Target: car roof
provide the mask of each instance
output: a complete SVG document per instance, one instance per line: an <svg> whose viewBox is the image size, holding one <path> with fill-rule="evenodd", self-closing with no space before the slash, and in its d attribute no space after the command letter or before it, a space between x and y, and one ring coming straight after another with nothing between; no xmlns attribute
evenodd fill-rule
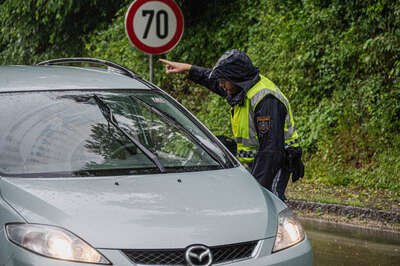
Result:
<svg viewBox="0 0 400 266"><path fill-rule="evenodd" d="M33 91L64 90L99 89L151 89L144 82L121 74L116 70L111 71L103 68L87 68L68 66L33 66L15 65L13 66L0 66L0 92Z"/></svg>

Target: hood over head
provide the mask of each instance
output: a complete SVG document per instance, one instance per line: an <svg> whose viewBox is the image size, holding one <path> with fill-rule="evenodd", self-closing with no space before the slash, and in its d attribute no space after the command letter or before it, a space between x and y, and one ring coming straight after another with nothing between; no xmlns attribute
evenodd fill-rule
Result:
<svg viewBox="0 0 400 266"><path fill-rule="evenodd" d="M240 51L236 49L232 49L225 52L218 60L216 64L212 70L209 76L210 79L225 79L230 81L236 86L243 90L234 96L228 96L227 100L231 105L238 104L242 104L245 93L256 83L260 80L258 68L255 67L249 57L245 53Z"/></svg>

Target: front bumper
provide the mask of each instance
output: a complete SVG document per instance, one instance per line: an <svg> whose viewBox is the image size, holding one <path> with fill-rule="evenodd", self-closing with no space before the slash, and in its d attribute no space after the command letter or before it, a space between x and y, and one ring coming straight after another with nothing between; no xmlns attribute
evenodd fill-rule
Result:
<svg viewBox="0 0 400 266"><path fill-rule="evenodd" d="M270 254L274 243L274 238L263 239L258 251L253 258L229 263L231 265L263 266L270 265L277 265L282 266L289 265L304 266L312 265L312 251L310 243L307 237L303 241L296 245L284 250ZM9 243L0 243L8 246L6 249L0 248L0 265L9 266L32 266L36 265L47 266L93 266L97 264L69 262L47 258L30 252L7 241ZM111 249L97 249L110 260L114 266L131 266L135 265L119 250ZM1 258L3 254L8 256Z"/></svg>

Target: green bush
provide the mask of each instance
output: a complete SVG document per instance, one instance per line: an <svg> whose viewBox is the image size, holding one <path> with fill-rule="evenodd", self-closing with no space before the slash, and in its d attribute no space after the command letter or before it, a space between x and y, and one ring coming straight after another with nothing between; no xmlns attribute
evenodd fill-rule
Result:
<svg viewBox="0 0 400 266"><path fill-rule="evenodd" d="M123 0L110 1L104 0L79 1L75 0L26 0L22 1L8 0L0 1L0 64L29 64L56 57L81 56L83 52L84 44L83 40L85 35L91 32L96 28L101 28L107 25L116 13L127 1Z"/></svg>

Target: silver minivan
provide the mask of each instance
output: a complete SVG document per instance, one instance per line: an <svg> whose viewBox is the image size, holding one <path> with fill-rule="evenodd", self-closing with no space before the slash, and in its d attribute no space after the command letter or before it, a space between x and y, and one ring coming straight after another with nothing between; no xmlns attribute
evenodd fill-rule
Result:
<svg viewBox="0 0 400 266"><path fill-rule="evenodd" d="M161 89L143 79L133 71L111 62L88 58L69 58L45 61L34 66L0 66L0 266L22 266L117 265L197 265L202 266L227 264L238 265L312 265L312 253L310 244L301 226L284 203L260 185L215 136L181 105Z"/></svg>

